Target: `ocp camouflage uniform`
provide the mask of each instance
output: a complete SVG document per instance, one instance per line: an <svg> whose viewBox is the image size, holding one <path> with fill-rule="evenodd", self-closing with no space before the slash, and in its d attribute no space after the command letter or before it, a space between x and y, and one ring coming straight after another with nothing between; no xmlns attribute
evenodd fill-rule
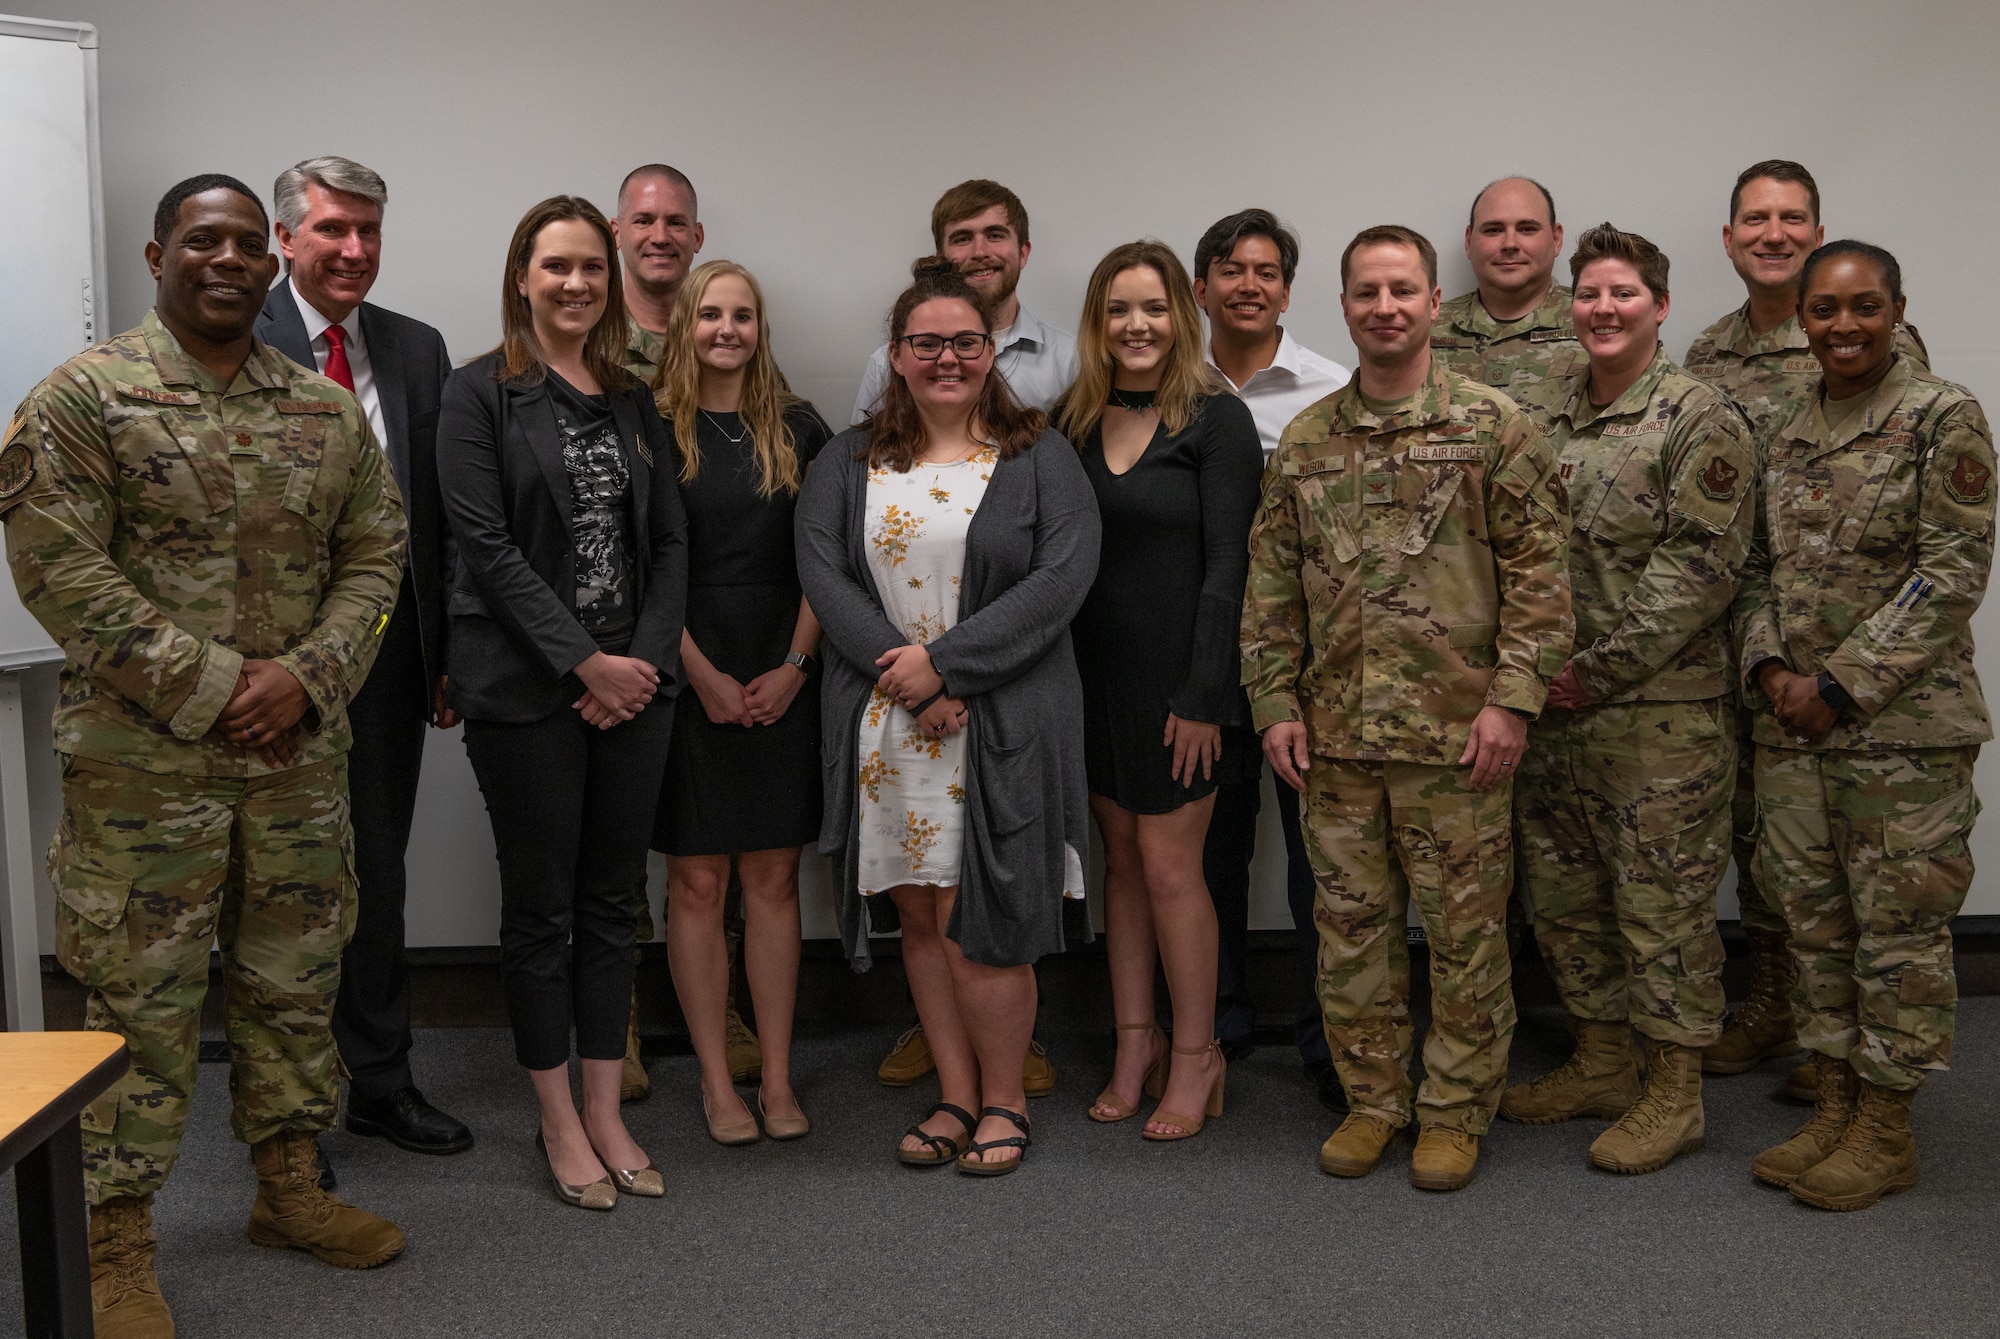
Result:
<svg viewBox="0 0 2000 1339"><path fill-rule="evenodd" d="M630 320L628 312L628 341L623 364L626 370L649 386L656 373L665 349L665 335L647 330L635 320Z"/></svg>
<svg viewBox="0 0 2000 1339"><path fill-rule="evenodd" d="M1407 903L1413 894L1430 940L1433 1024L1423 1050L1427 1074L1415 1101L1423 1122L1484 1134L1502 1090L1515 1015L1502 919L1513 881L1509 782L1475 793L1460 762L1474 717L1489 704L1535 714L1571 646L1563 497L1550 451L1512 401L1433 363L1429 380L1411 399L1379 415L1352 384L1309 408L1290 424L1267 467L1255 526L1242 630L1243 668L1257 730L1302 720L1311 754L1302 824L1318 887L1315 918L1321 938L1318 985L1329 1043L1352 1107L1400 1127L1412 1119L1409 969L1404 934Z"/></svg>
<svg viewBox="0 0 2000 1339"><path fill-rule="evenodd" d="M1572 320L1572 290L1556 283L1535 310L1511 322L1498 322L1485 309L1476 290L1443 303L1429 339L1434 356L1453 372L1472 381L1499 389L1518 400L1536 383L1564 381L1588 365L1588 357L1575 337Z"/></svg>
<svg viewBox="0 0 2000 1339"><path fill-rule="evenodd" d="M1702 331L1690 345L1683 366L1689 374L1727 395L1750 421L1752 443L1760 442L1785 425L1818 386L1822 371L1795 315L1759 337L1751 329L1748 302ZM1754 876L1757 816L1754 779L1753 712L1743 707L1738 714L1738 768L1733 811L1732 853L1737 870L1741 925L1751 934L1784 935L1783 913L1760 889ZM1916 365L1928 367L1927 352L1915 327L1899 324L1894 335L1897 352Z"/></svg>
<svg viewBox="0 0 2000 1339"><path fill-rule="evenodd" d="M402 505L382 455L353 396L260 343L225 388L148 312L141 326L72 358L28 394L0 446L0 498L10 564L24 605L67 653L53 729L63 771L64 810L50 854L59 960L89 991L85 1025L125 1036L133 1068L82 1116L90 1200L151 1194L167 1179L188 1117L211 944L221 947L227 976L233 1129L250 1144L285 1130L326 1130L333 1124L339 1068L328 1021L356 897L344 762L351 738L345 708L371 664L400 583L404 541ZM281 769L212 730L247 657L274 660L296 676L309 698L295 766Z"/></svg>
<svg viewBox="0 0 2000 1339"><path fill-rule="evenodd" d="M1816 392L1761 449L1764 508L1738 606L1745 696L1757 710L1758 878L1783 909L1799 974L1794 1004L1801 1042L1820 1054L1846 1059L1864 1080L1883 1089L1912 1090L1948 1062L1957 996L1948 923L1962 905L1973 871L1966 839L1980 807L1971 785L1978 745L1993 734L1975 669L1970 620L1985 589L1993 551L1995 458L1989 426L1971 393L1900 356L1850 419L1830 427ZM1786 734L1756 685L1758 668L1774 658L1803 676L1828 671L1853 700L1827 736L1807 742Z"/></svg>
<svg viewBox="0 0 2000 1339"><path fill-rule="evenodd" d="M1715 926L1715 895L1727 865L1735 759L1728 615L1754 528L1755 465L1747 426L1734 406L1658 352L1639 380L1601 410L1590 403L1588 367L1569 380L1538 385L1524 406L1556 458L1572 506L1569 566L1578 649L1570 663L1593 705L1577 710L1549 709L1531 728L1515 791L1522 874L1535 914L1535 935L1572 1016L1633 1027L1650 1038L1683 1046L1706 1047L1722 1032L1724 951Z"/></svg>

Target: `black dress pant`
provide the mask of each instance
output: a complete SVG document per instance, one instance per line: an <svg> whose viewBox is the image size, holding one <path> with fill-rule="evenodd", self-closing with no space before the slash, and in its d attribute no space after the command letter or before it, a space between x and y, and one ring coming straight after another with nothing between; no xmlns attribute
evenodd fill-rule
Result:
<svg viewBox="0 0 2000 1339"><path fill-rule="evenodd" d="M406 580L370 674L348 708L354 741L347 761L359 899L354 934L344 953L331 1027L355 1097L373 1100L412 1085L409 974L405 943L406 851L413 824L428 713L429 690L424 669L414 598Z"/></svg>
<svg viewBox="0 0 2000 1339"><path fill-rule="evenodd" d="M1256 1008L1248 984L1248 934L1250 871L1261 804L1261 778L1219 786L1204 849L1204 873L1218 918L1217 1038L1227 1044L1247 1039L1255 1026ZM1304 1063L1329 1059L1316 986L1319 937L1313 915L1315 887L1300 824L1300 796L1280 781L1275 787L1286 852L1286 888L1300 970L1301 1002L1294 1021L1295 1041Z"/></svg>
<svg viewBox="0 0 2000 1339"><path fill-rule="evenodd" d="M633 982L634 920L631 889L643 880L649 841L673 726L673 701L658 697L633 720L599 731L568 707L529 725L467 720L466 745L493 827L501 881L501 947L505 997L520 1064L533 1071L567 1064L573 1025L578 1056L589 1061L623 1058Z"/></svg>

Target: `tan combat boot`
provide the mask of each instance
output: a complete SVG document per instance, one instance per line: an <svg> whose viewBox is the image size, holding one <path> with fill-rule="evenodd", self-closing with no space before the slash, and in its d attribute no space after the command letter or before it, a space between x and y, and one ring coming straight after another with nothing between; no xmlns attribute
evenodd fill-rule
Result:
<svg viewBox="0 0 2000 1339"><path fill-rule="evenodd" d="M1563 1065L1525 1084L1507 1088L1500 1101L1499 1114L1510 1121L1533 1125L1557 1124L1581 1115L1612 1120L1623 1115L1640 1097L1642 1086L1628 1024L1573 1019L1576 1041L1571 1058Z"/></svg>
<svg viewBox="0 0 2000 1339"><path fill-rule="evenodd" d="M350 1269L372 1268L391 1260L405 1248L405 1236L392 1222L349 1205L321 1188L315 1161L316 1140L312 1132L285 1130L262 1141L251 1149L259 1185L246 1232L253 1244L274 1248L306 1250L327 1263Z"/></svg>
<svg viewBox="0 0 2000 1339"><path fill-rule="evenodd" d="M725 1021L726 1062L733 1082L740 1085L760 1081L762 1069L761 1045L755 1033L749 1028L733 1003L727 1009Z"/></svg>
<svg viewBox="0 0 2000 1339"><path fill-rule="evenodd" d="M1845 1059L1815 1053L1807 1067L1814 1073L1817 1095L1813 1117L1788 1140L1762 1153L1752 1163L1752 1173L1757 1179L1778 1187L1789 1187L1797 1178L1833 1153L1857 1109L1858 1078Z"/></svg>
<svg viewBox="0 0 2000 1339"><path fill-rule="evenodd" d="M151 1225L151 1194L141 1197L117 1197L103 1201L91 1210L88 1235L93 1324L98 1339L173 1339L176 1327L160 1291L154 1267L156 1239Z"/></svg>
<svg viewBox="0 0 2000 1339"><path fill-rule="evenodd" d="M1822 1209L1845 1211L1867 1208L1886 1195L1909 1189L1918 1182L1918 1160L1909 1118L1916 1090L1891 1090L1858 1078L1857 1110L1832 1153L1791 1182L1790 1191L1796 1199Z"/></svg>
<svg viewBox="0 0 2000 1339"><path fill-rule="evenodd" d="M1702 1054L1702 1068L1706 1073L1735 1074L1749 1071L1765 1058L1796 1053L1799 1049L1790 1003L1797 970L1789 952L1786 937L1782 932L1753 931L1749 933L1750 990L1745 1001L1732 1018L1720 1039Z"/></svg>
<svg viewBox="0 0 2000 1339"><path fill-rule="evenodd" d="M1591 1163L1604 1170L1625 1175L1644 1174L1659 1170L1683 1153L1699 1152L1705 1144L1705 1121L1701 1097L1702 1073L1700 1049L1657 1041L1650 1043L1648 1071L1643 1095L1620 1119L1593 1142L1589 1154Z"/></svg>
<svg viewBox="0 0 2000 1339"><path fill-rule="evenodd" d="M1472 1181L1477 1161L1479 1138L1455 1127L1439 1125L1423 1125L1413 1152L1410 1181L1416 1188L1435 1191L1452 1191L1463 1188Z"/></svg>
<svg viewBox="0 0 2000 1339"><path fill-rule="evenodd" d="M1028 1051L1024 1059L1023 1072L1024 1094L1030 1098L1045 1097L1052 1093L1056 1085L1057 1071L1042 1044L1031 1039Z"/></svg>
<svg viewBox="0 0 2000 1339"><path fill-rule="evenodd" d="M913 1085L935 1070L935 1059L930 1049L922 1024L918 1023L901 1035L880 1065L877 1072L878 1081L885 1086L902 1087Z"/></svg>
<svg viewBox="0 0 2000 1339"><path fill-rule="evenodd" d="M637 1009L635 992L628 1019L627 1043L621 1071L621 1104L645 1100L651 1093L650 1077L644 1066L640 1039L637 1032Z"/></svg>
<svg viewBox="0 0 2000 1339"><path fill-rule="evenodd" d="M1808 1061L1789 1070L1782 1095L1791 1100L1811 1103L1817 1101L1817 1080L1816 1071L1812 1063Z"/></svg>
<svg viewBox="0 0 2000 1339"><path fill-rule="evenodd" d="M1362 1113L1351 1113L1324 1143L1319 1156L1319 1168L1326 1174L1347 1178L1363 1177L1375 1170L1387 1145L1396 1137L1399 1128L1376 1116Z"/></svg>

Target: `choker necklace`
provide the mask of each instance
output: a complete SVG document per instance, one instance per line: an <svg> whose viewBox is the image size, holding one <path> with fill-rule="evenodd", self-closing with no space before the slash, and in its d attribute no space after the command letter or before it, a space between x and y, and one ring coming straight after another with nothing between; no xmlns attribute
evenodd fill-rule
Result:
<svg viewBox="0 0 2000 1339"><path fill-rule="evenodd" d="M706 417L721 435L732 444L739 445L743 443L749 435L749 430L746 426L741 435L732 436L714 414L704 409L698 409L698 413Z"/></svg>
<svg viewBox="0 0 2000 1339"><path fill-rule="evenodd" d="M1154 407L1157 394L1156 390L1133 391L1120 389L1115 386L1109 389L1108 404L1132 412L1141 412Z"/></svg>

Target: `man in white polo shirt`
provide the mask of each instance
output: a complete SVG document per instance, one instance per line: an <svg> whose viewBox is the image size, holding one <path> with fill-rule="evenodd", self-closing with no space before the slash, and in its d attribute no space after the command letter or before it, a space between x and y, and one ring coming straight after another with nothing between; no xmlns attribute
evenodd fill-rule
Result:
<svg viewBox="0 0 2000 1339"><path fill-rule="evenodd" d="M1267 461L1287 425L1300 412L1348 383L1349 370L1297 343L1278 321L1287 309L1299 254L1298 238L1268 210L1252 208L1217 221L1201 238L1194 253L1194 294L1209 318L1208 357L1250 408ZM1256 1013L1246 977L1250 871L1261 799L1261 779L1220 788L1206 841L1204 871L1219 918L1216 1035L1232 1059L1249 1053ZM1303 1001L1295 1021L1296 1041L1307 1073L1316 1081L1322 1101L1337 1108L1343 1100L1324 1034L1314 981L1319 942L1313 919L1314 885L1299 824L1299 796L1286 785L1275 787L1287 854L1287 898L1294 922L1303 977Z"/></svg>
<svg viewBox="0 0 2000 1339"><path fill-rule="evenodd" d="M950 188L934 205L931 222L936 253L954 261L975 290L985 294L993 306L995 365L1018 400L1047 412L1075 378L1077 367L1075 340L1070 333L1047 324L1021 305L1015 291L1031 250L1028 216L1019 198L1009 189L992 180L974 179ZM886 344L871 355L850 420L859 425L876 406L889 376Z"/></svg>

